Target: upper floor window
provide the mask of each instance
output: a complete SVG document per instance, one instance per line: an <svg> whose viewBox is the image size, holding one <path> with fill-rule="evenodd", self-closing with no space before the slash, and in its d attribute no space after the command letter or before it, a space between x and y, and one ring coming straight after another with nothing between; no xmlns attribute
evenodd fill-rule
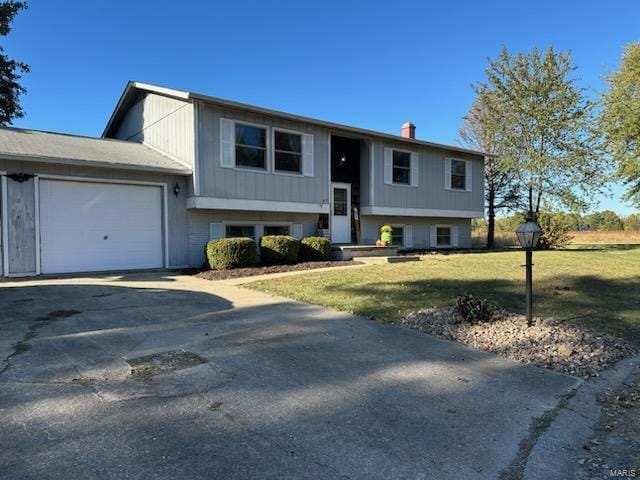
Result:
<svg viewBox="0 0 640 480"><path fill-rule="evenodd" d="M294 133L274 130L274 167L276 171L280 171L296 173L302 173L302 135Z"/></svg>
<svg viewBox="0 0 640 480"><path fill-rule="evenodd" d="M459 160L451 160L451 188L458 189L466 190L466 162Z"/></svg>
<svg viewBox="0 0 640 480"><path fill-rule="evenodd" d="M248 167L253 168L266 169L267 147L267 132L266 128L259 127L240 123L235 123L235 160L236 166Z"/></svg>
<svg viewBox="0 0 640 480"><path fill-rule="evenodd" d="M390 148L384 148L384 183L388 185L407 186L418 187L419 167L418 163L419 157L418 153Z"/></svg>
<svg viewBox="0 0 640 480"><path fill-rule="evenodd" d="M409 152L393 150L392 159L392 173L393 183L411 185L411 155Z"/></svg>

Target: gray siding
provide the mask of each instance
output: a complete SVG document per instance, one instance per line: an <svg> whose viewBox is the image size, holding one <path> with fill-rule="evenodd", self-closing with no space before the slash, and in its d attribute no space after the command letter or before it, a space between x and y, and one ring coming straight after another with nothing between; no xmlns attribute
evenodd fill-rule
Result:
<svg viewBox="0 0 640 480"><path fill-rule="evenodd" d="M169 246L169 267L182 267L188 265L188 223L186 205L186 193L188 177L184 177L165 174L124 170L43 163L0 160L0 170L9 173L47 174L52 175L87 178L157 182L167 184L167 211ZM33 181L20 184L7 178L9 199L8 204L10 221L12 215L11 210L19 207L14 202L17 192L16 188L31 188L31 192L21 192L26 201L33 196ZM20 253L19 261L23 270L35 271L35 247L29 246ZM20 228L22 237L32 238L30 221L22 220L27 223ZM177 182L181 189L180 194L176 197L173 192L173 188ZM12 266L10 261L11 273L19 273L18 264ZM21 206L20 208L26 212L34 209ZM9 241L9 251L11 257L12 245Z"/></svg>
<svg viewBox="0 0 640 480"><path fill-rule="evenodd" d="M367 197L369 203L364 205L384 207L477 211L482 211L484 203L483 182L483 159L479 156L423 146L417 146L391 142L375 141L374 146L374 165L373 178L374 192L373 201ZM388 185L384 183L384 147L415 151L419 156L419 181L417 187ZM445 190L445 158L455 158L467 160L472 160L472 192ZM365 174L369 179L370 172ZM370 164L364 164L365 168Z"/></svg>
<svg viewBox="0 0 640 480"><path fill-rule="evenodd" d="M124 116L114 136L116 138L146 144L183 162L190 166L194 165L195 154L194 119L194 109L193 104L185 101L151 93L148 93L139 101L130 108Z"/></svg>
<svg viewBox="0 0 640 480"><path fill-rule="evenodd" d="M274 222L275 223L302 223L304 236L315 236L317 232L317 226L318 214L262 212L219 210L189 210L189 264L193 267L201 267L204 261L204 248L209 239L209 225L213 222L245 222L249 224Z"/></svg>
<svg viewBox="0 0 640 480"><path fill-rule="evenodd" d="M225 108L202 104L197 107L199 111L198 149L197 180L200 184L200 196L223 198L308 203L329 203L329 152L328 148L329 135L326 129L239 110ZM257 124L269 127L275 127L297 131L314 135L314 177L258 171L239 168L225 168L220 166L220 117Z"/></svg>
<svg viewBox="0 0 640 480"><path fill-rule="evenodd" d="M384 216L366 215L361 218L362 244L374 244L379 237L379 227L386 224L395 225L412 225L413 248L417 249L434 248L434 245L430 245L429 232L429 226L444 224L458 226L459 243L458 248L468 249L472 247L471 238L471 219L431 217L398 217Z"/></svg>

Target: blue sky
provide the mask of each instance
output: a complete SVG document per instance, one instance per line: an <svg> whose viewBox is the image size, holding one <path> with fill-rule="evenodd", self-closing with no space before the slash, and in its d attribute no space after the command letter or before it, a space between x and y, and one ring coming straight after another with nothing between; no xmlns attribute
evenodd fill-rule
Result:
<svg viewBox="0 0 640 480"><path fill-rule="evenodd" d="M471 84L483 79L487 58L496 56L503 45L514 51L526 51L535 46L571 50L581 83L595 93L603 88L602 75L616 67L624 44L640 40L640 2L629 0L607 2L578 0L521 2L512 1L402 2L362 1L211 1L29 0L30 8L18 16L12 34L4 40L8 54L30 64L33 71L23 79L29 93L22 100L27 116L15 122L16 126L99 136L126 82L131 79L184 89L347 124L395 133L406 120L416 123L418 138L447 143L455 143L460 122L473 99ZM618 200L622 189L616 185L612 199L603 198L601 206L627 215L635 210Z"/></svg>

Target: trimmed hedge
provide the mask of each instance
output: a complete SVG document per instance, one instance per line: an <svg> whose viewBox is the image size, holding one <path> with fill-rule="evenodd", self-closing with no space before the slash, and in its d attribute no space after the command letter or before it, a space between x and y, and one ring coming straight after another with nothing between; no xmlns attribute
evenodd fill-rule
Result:
<svg viewBox="0 0 640 480"><path fill-rule="evenodd" d="M324 261L329 260L331 251L331 245L330 241L323 237L315 236L306 237L301 240L300 257L302 261Z"/></svg>
<svg viewBox="0 0 640 480"><path fill-rule="evenodd" d="M260 241L261 262L266 265L293 264L297 263L300 247L300 242L296 239L290 236L282 235L268 235L262 237Z"/></svg>
<svg viewBox="0 0 640 480"><path fill-rule="evenodd" d="M207 243L205 250L207 261L211 269L216 270L220 270L246 267L250 267L256 264L257 251L256 242L250 238L227 238L223 239L213 240Z"/></svg>

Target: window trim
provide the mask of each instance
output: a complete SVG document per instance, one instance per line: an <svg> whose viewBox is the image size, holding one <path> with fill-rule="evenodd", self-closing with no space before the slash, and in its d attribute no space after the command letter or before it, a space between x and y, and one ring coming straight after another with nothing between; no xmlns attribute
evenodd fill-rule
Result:
<svg viewBox="0 0 640 480"><path fill-rule="evenodd" d="M452 244L453 236L453 225L451 224L436 224L435 227L436 244L435 244L434 248L438 249L439 248L453 248L453 242ZM438 237L437 232L438 228L448 228L449 230L449 243L447 244L441 244L443 245L438 244L437 237Z"/></svg>
<svg viewBox="0 0 640 480"><path fill-rule="evenodd" d="M234 168L237 169L259 173L271 173L271 132L272 128L267 125L265 125L241 120L233 119L232 118L234 130ZM257 128L261 128L265 130L265 168L238 165L236 149L238 145L236 137L236 126L239 124ZM241 146L252 148L260 148L258 147L241 144Z"/></svg>
<svg viewBox="0 0 640 480"><path fill-rule="evenodd" d="M445 189L456 192L472 193L473 189L472 188L468 190L466 189L468 174L468 169L472 167L472 163L470 160L454 157L446 157L445 160L449 165L449 167L445 166L445 173L447 168L449 168L450 176L448 185L445 185ZM465 188L457 188L452 186L452 177L453 179L452 170L452 161L460 161L465 163Z"/></svg>
<svg viewBox="0 0 640 480"><path fill-rule="evenodd" d="M400 248L404 249L406 244L406 224L400 224L394 223L396 224L387 224L393 228L399 227L403 229L402 242L402 244L397 247Z"/></svg>
<svg viewBox="0 0 640 480"><path fill-rule="evenodd" d="M224 234L224 238L242 238L240 237L227 237L227 227L230 226L248 227L252 227L254 231L254 237L248 237L254 239L254 241L257 241L256 238L258 232L255 223L250 221L235 221L231 222L221 222L223 226Z"/></svg>
<svg viewBox="0 0 640 480"><path fill-rule="evenodd" d="M416 186L412 184L412 177L411 179L412 171L412 164L413 160L414 152L407 150L395 148L391 148L391 183L393 186L414 187ZM409 155L409 165L407 169L409 173L409 179L408 183L396 182L393 179L393 171L395 167L393 160L393 156L394 152L405 153ZM397 167L404 169L406 167Z"/></svg>
<svg viewBox="0 0 640 480"><path fill-rule="evenodd" d="M222 225L225 235L223 238L235 238L233 237L226 237L226 229L227 225L234 226L252 226L254 229L254 241L259 245L260 238L264 236L264 226L287 226L289 229L289 235L293 237L293 227L294 223L302 223L300 222L274 221L258 221L248 220L244 221L238 220L233 220L231 221L219 221Z"/></svg>
<svg viewBox="0 0 640 480"><path fill-rule="evenodd" d="M304 145L303 145L305 133L298 131L284 128L272 127L271 130L271 140L273 161L271 167L271 173L279 175L298 177L304 177ZM275 156L276 152L275 143L275 137L276 131L283 133L294 134L300 136L301 147L300 156L300 172L295 172L284 170L277 170L275 166ZM294 152L283 152L286 153L296 153Z"/></svg>

